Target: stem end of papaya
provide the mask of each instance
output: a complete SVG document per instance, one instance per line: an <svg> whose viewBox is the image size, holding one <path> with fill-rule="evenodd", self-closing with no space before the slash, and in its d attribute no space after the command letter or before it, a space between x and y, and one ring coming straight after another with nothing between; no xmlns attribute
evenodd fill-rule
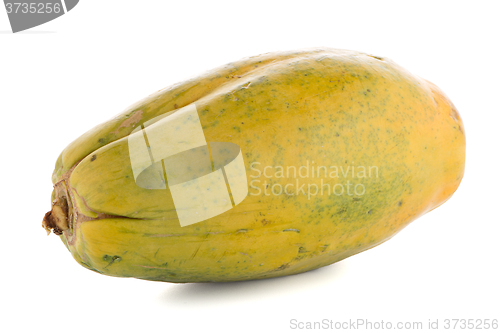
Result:
<svg viewBox="0 0 500 333"><path fill-rule="evenodd" d="M68 205L66 199L61 197L53 201L52 206L52 210L45 214L42 223L42 227L46 230L49 235L51 231L57 235L62 235L62 232L69 229L68 214Z"/></svg>

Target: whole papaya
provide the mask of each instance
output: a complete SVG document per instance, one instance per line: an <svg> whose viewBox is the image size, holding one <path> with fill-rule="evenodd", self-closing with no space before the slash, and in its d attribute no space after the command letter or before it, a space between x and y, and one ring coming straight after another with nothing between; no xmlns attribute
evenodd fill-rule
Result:
<svg viewBox="0 0 500 333"><path fill-rule="evenodd" d="M58 158L53 176L52 210L43 218L43 228L59 235L77 262L90 269L106 275L175 282L231 281L267 278L299 273L328 265L373 247L389 239L413 220L445 202L456 190L463 176L465 159L465 139L462 121L451 101L433 84L414 75L387 59L352 51L322 48L265 54L231 63L153 94L132 106L116 117L94 128L71 143Z"/></svg>

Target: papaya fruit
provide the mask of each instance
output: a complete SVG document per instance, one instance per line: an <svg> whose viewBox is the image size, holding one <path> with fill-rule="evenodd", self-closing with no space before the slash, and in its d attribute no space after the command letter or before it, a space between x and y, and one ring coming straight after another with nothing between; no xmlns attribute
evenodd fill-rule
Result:
<svg viewBox="0 0 500 333"><path fill-rule="evenodd" d="M334 263L383 243L418 217L444 203L456 190L463 176L465 161L465 139L463 123L454 105L437 86L407 71L389 59L354 51L319 48L265 54L236 61L155 93L136 103L114 118L91 129L66 147L57 160L53 176L52 210L44 215L42 226L60 237L76 261L87 268L105 275L171 282L233 281L268 278L300 273Z"/></svg>

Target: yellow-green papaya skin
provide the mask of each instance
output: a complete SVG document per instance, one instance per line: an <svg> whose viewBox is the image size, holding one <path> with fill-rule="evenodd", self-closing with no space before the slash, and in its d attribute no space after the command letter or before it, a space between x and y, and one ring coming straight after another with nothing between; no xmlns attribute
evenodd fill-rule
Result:
<svg viewBox="0 0 500 333"><path fill-rule="evenodd" d="M413 75L390 60L357 52L323 48L268 54L247 58L210 71L203 75L160 91L135 104L113 119L89 131L68 146L57 161L53 177L55 188L53 202L68 201L67 226L60 225L61 238L76 260L85 267L106 275L173 282L233 281L268 278L299 273L325 266L366 250L386 241L418 217L444 203L456 190L463 176L465 161L465 138L462 120L451 102L434 84ZM238 145L242 151L250 192L242 202L226 212L201 222L180 227L172 197L167 190L147 190L136 185L132 170L127 137L134 129L155 117L194 103L196 107L207 142L230 142ZM344 184L348 181L365 186L363 195L304 195L300 193L273 195L271 186L285 186L298 180L302 184ZM361 177L349 173L335 177L279 177L276 166L302 166L311 165L343 168L359 166L377 167L369 177ZM49 230L55 226L44 220L45 227ZM270 185L266 192L263 183Z"/></svg>

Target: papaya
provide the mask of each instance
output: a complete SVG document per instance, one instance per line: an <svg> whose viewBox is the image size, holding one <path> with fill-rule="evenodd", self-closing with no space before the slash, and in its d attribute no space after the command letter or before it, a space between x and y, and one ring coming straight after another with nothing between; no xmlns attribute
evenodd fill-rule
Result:
<svg viewBox="0 0 500 333"><path fill-rule="evenodd" d="M443 204L456 191L464 174L465 158L465 139L463 123L453 103L437 86L409 72L389 59L359 52L326 48L317 48L264 54L242 59L154 93L133 105L114 118L93 128L68 145L57 160L53 174L52 208L43 218L42 226L59 236L76 261L86 268L105 275L181 283L261 279L300 273L332 264L385 242L418 217Z"/></svg>

